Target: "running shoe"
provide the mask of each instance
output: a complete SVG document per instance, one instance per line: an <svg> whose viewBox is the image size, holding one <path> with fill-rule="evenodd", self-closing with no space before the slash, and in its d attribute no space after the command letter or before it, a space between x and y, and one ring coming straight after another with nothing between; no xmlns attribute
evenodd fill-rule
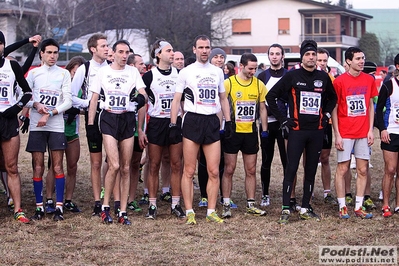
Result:
<svg viewBox="0 0 399 266"><path fill-rule="evenodd" d="M392 213L389 206L384 206L382 209L382 216L387 218L392 216Z"/></svg>
<svg viewBox="0 0 399 266"><path fill-rule="evenodd" d="M208 202L207 198L201 198L201 199L198 205L200 207L207 207L208 206Z"/></svg>
<svg viewBox="0 0 399 266"><path fill-rule="evenodd" d="M148 205L149 203L149 194L147 193L145 193L139 202L139 205Z"/></svg>
<svg viewBox="0 0 399 266"><path fill-rule="evenodd" d="M347 195L345 197L345 202L347 205L351 205L353 202L353 198L351 194Z"/></svg>
<svg viewBox="0 0 399 266"><path fill-rule="evenodd" d="M395 207L394 212L396 214L398 214L399 212L399 207Z"/></svg>
<svg viewBox="0 0 399 266"><path fill-rule="evenodd" d="M206 221L208 222L223 223L224 223L224 220L222 219L218 216L216 211L213 212L209 215L206 216Z"/></svg>
<svg viewBox="0 0 399 266"><path fill-rule="evenodd" d="M337 205L338 203L334 198L331 193L328 193L326 197L324 199L324 203L333 205Z"/></svg>
<svg viewBox="0 0 399 266"><path fill-rule="evenodd" d="M230 218L232 215L231 211L231 207L230 204L224 204L223 207L223 211L221 216L223 219L226 218Z"/></svg>
<svg viewBox="0 0 399 266"><path fill-rule="evenodd" d="M148 209L148 213L146 215L146 219L150 219L155 220L156 218L157 211L157 207L153 205L150 205Z"/></svg>
<svg viewBox="0 0 399 266"><path fill-rule="evenodd" d="M30 221L30 219L26 217L25 213L21 210L23 209L19 209L15 214L14 212L14 219L19 222L24 223L29 223Z"/></svg>
<svg viewBox="0 0 399 266"><path fill-rule="evenodd" d="M345 206L341 208L339 212L339 217L342 219L349 219L350 217L350 215L348 213L347 207Z"/></svg>
<svg viewBox="0 0 399 266"><path fill-rule="evenodd" d="M233 209L237 209L238 207L230 198L230 207ZM220 204L223 205L224 205L224 201L222 197L220 199Z"/></svg>
<svg viewBox="0 0 399 266"><path fill-rule="evenodd" d="M171 192L167 192L160 195L160 200L163 201L170 203L172 202L172 197L170 193Z"/></svg>
<svg viewBox="0 0 399 266"><path fill-rule="evenodd" d="M14 203L12 198L8 198L7 202L9 203L7 203L8 209L10 212L14 212Z"/></svg>
<svg viewBox="0 0 399 266"><path fill-rule="evenodd" d="M121 214L118 219L118 223L120 223L124 225L131 225L131 223L128 219L128 217L126 213L127 212L125 212Z"/></svg>
<svg viewBox="0 0 399 266"><path fill-rule="evenodd" d="M301 207L299 204L298 205L295 198L292 199L290 199L290 207L289 209L291 213L293 213L299 211L300 211Z"/></svg>
<svg viewBox="0 0 399 266"><path fill-rule="evenodd" d="M34 220L42 220L44 217L44 213L41 208L37 207L35 211L35 214L29 219Z"/></svg>
<svg viewBox="0 0 399 266"><path fill-rule="evenodd" d="M103 186L101 189L100 195L100 199L104 199L105 189Z"/></svg>
<svg viewBox="0 0 399 266"><path fill-rule="evenodd" d="M318 222L322 220L321 219L316 213L315 214L312 208L311 207L307 208L307 209L305 213L300 213L299 215L300 219L305 220L314 220Z"/></svg>
<svg viewBox="0 0 399 266"><path fill-rule="evenodd" d="M283 210L282 210L280 218L278 221L278 222L280 225L284 225L288 224L290 216L290 211L289 209L285 209Z"/></svg>
<svg viewBox="0 0 399 266"><path fill-rule="evenodd" d="M270 197L267 195L263 195L261 201L260 206L265 207L269 206L270 204Z"/></svg>
<svg viewBox="0 0 399 266"><path fill-rule="evenodd" d="M176 205L175 208L171 208L171 214L173 214L178 218L184 218L186 217L185 213L180 205Z"/></svg>
<svg viewBox="0 0 399 266"><path fill-rule="evenodd" d="M367 212L365 208L363 207L360 208L354 212L356 217L359 217L363 219L371 219L373 217L372 213Z"/></svg>
<svg viewBox="0 0 399 266"><path fill-rule="evenodd" d="M45 212L48 214L53 214L56 210L55 205L53 201L53 200L50 199L46 201L45 206Z"/></svg>
<svg viewBox="0 0 399 266"><path fill-rule="evenodd" d="M142 210L139 206L137 202L138 201L132 201L127 205L128 209L129 209L136 212L141 212Z"/></svg>
<svg viewBox="0 0 399 266"><path fill-rule="evenodd" d="M103 211L101 213L101 218L103 222L104 223L109 224L113 223L112 216L111 218L110 211L110 207L105 207Z"/></svg>
<svg viewBox="0 0 399 266"><path fill-rule="evenodd" d="M102 210L102 206L103 205L99 204L96 203L93 210L92 215L93 216L99 216L100 218Z"/></svg>
<svg viewBox="0 0 399 266"><path fill-rule="evenodd" d="M116 206L115 208L114 206L114 213L116 217L119 217L120 210L120 206Z"/></svg>
<svg viewBox="0 0 399 266"><path fill-rule="evenodd" d="M81 211L75 203L71 202L65 202L64 205L64 209L65 209L72 212L76 213L81 212Z"/></svg>
<svg viewBox="0 0 399 266"><path fill-rule="evenodd" d="M63 213L60 208L56 208L56 211L54 213L53 220L56 221L60 221L64 220Z"/></svg>
<svg viewBox="0 0 399 266"><path fill-rule="evenodd" d="M262 216L266 215L266 211L260 209L255 207L255 203L253 202L250 203L249 202L246 208L246 212L247 214L251 214L255 216Z"/></svg>
<svg viewBox="0 0 399 266"><path fill-rule="evenodd" d="M366 198L368 199L364 200L363 205L364 208L365 206L366 210L368 210L369 211L373 209L376 209L376 206L371 199L372 198Z"/></svg>
<svg viewBox="0 0 399 266"><path fill-rule="evenodd" d="M196 225L197 223L195 217L195 213L193 212L189 212L187 215L187 219L186 224L189 225Z"/></svg>

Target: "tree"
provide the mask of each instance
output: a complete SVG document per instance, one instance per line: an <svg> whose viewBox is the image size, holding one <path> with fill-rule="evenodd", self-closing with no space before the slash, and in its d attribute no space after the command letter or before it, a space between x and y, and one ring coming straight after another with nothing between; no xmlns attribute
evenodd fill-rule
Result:
<svg viewBox="0 0 399 266"><path fill-rule="evenodd" d="M398 44L398 40L394 35L390 35L389 34L382 36L380 34L379 38L380 44L381 53L380 51L381 57L381 61L383 65L384 66L388 65L393 64L394 58L397 53L399 49Z"/></svg>
<svg viewBox="0 0 399 266"><path fill-rule="evenodd" d="M345 8L347 7L347 1L345 0L339 0L338 5L339 6Z"/></svg>
<svg viewBox="0 0 399 266"><path fill-rule="evenodd" d="M367 32L360 38L359 43L359 47L364 53L366 57L366 61L371 61L377 64L378 66L380 63L380 45L377 36L373 33L369 33Z"/></svg>

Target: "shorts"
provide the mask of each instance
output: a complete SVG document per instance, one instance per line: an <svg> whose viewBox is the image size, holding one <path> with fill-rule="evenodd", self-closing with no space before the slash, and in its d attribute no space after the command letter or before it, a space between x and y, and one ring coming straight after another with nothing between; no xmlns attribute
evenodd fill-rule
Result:
<svg viewBox="0 0 399 266"><path fill-rule="evenodd" d="M392 152L399 152L399 134L389 134L389 136L391 140L389 144L385 143L381 141L381 145L380 145L382 150L384 150Z"/></svg>
<svg viewBox="0 0 399 266"><path fill-rule="evenodd" d="M140 148L139 142L139 138L136 136L134 136L134 145L133 150L134 152L138 152L142 153L143 151L144 150Z"/></svg>
<svg viewBox="0 0 399 266"><path fill-rule="evenodd" d="M348 161L351 159L352 148L353 150L354 157L360 159L369 160L370 158L370 149L369 147L367 138L355 139L345 139L344 137L343 142L344 150L342 151L337 150L337 161L338 163Z"/></svg>
<svg viewBox="0 0 399 266"><path fill-rule="evenodd" d="M102 139L102 135L100 131L98 131L99 137L98 135L96 139L100 139L101 141L97 142L91 142L88 137L87 140L90 154L91 153L97 153L102 152ZM88 119L88 113L86 110L85 115L85 129L87 129ZM98 125L98 122L99 114L97 111L95 117L94 121L94 125Z"/></svg>
<svg viewBox="0 0 399 266"><path fill-rule="evenodd" d="M183 116L182 127L182 133L183 137L188 139L198 144L210 144L216 142L220 140L220 123L219 119L216 114L208 115L199 114L190 112L188 112Z"/></svg>
<svg viewBox="0 0 399 266"><path fill-rule="evenodd" d="M164 147L165 146L169 146L169 130L170 118L163 118L151 117L147 125L147 132L146 130L147 138L149 143ZM181 118L177 116L177 120L176 123L178 127L181 127Z"/></svg>
<svg viewBox="0 0 399 266"><path fill-rule="evenodd" d="M331 124L327 124L326 128L324 130L323 145L322 149L331 149L332 147L332 126Z"/></svg>
<svg viewBox="0 0 399 266"><path fill-rule="evenodd" d="M28 152L40 152L44 153L46 150L47 145L48 145L50 151L57 150L65 150L67 146L67 140L64 133L57 132L41 131L31 131L29 134L26 150Z"/></svg>
<svg viewBox="0 0 399 266"><path fill-rule="evenodd" d="M11 118L4 118L0 116L0 130L1 140L9 140L19 134L19 126L18 119L16 116Z"/></svg>
<svg viewBox="0 0 399 266"><path fill-rule="evenodd" d="M239 150L240 151L245 154L257 154L257 153L259 149L259 143L258 136L257 132L249 133L237 133L233 132L231 138L223 140L223 148L225 153L232 154L237 154Z"/></svg>
<svg viewBox="0 0 399 266"><path fill-rule="evenodd" d="M100 129L102 134L109 135L116 139L117 141L121 141L130 138L134 136L136 123L135 118L135 112L128 112L120 114L116 114L108 112L103 110L100 114L99 118L100 122Z"/></svg>

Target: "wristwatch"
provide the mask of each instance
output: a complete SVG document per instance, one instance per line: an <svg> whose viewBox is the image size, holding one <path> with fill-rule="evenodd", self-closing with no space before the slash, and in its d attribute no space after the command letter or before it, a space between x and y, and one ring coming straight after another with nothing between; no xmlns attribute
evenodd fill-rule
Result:
<svg viewBox="0 0 399 266"><path fill-rule="evenodd" d="M20 121L24 122L26 119L26 117L22 115L20 115L19 118Z"/></svg>
<svg viewBox="0 0 399 266"><path fill-rule="evenodd" d="M25 106L24 105L22 102L18 102L17 104L21 109Z"/></svg>
<svg viewBox="0 0 399 266"><path fill-rule="evenodd" d="M326 112L325 114L329 120L330 118L331 120L331 114L328 112Z"/></svg>
<svg viewBox="0 0 399 266"><path fill-rule="evenodd" d="M169 128L176 126L176 123L170 123L169 126Z"/></svg>

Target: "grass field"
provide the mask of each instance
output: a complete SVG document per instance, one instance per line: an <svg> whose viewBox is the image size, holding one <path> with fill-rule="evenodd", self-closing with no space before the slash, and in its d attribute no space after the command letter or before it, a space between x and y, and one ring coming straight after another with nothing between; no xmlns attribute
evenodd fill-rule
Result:
<svg viewBox="0 0 399 266"><path fill-rule="evenodd" d="M353 216L348 220L339 220L336 208L324 204L322 194L323 190L320 177L320 167L317 174L314 199L312 205L316 212L322 216L322 222L300 221L297 214L293 215L288 225L282 227L277 224L281 208L282 168L277 156L273 165L271 187L271 206L267 207L267 215L263 217L254 217L245 214L245 195L242 164L240 160L234 178L232 198L240 207L233 211L233 217L224 224L210 224L205 221L206 209L195 208L198 225L190 226L170 215L170 206L165 203L158 203L158 215L155 221L145 219L146 208L140 213L128 213L133 226L123 226L119 224L106 225L101 223L100 218L91 216L93 201L92 191L89 176L89 161L85 137L81 141L82 150L79 165L77 187L74 194L74 200L81 208L83 212L79 214L65 213L65 221L55 223L49 215L44 220L26 225L15 222L7 208L6 196L0 195L0 223L1 265L214 265L218 264L231 265L318 265L318 247L322 245L398 245L397 231L399 222L399 215L386 219L380 215L381 204L378 199L383 171L383 157L379 146L380 140L376 136L371 162L375 168L371 168L372 178L372 197L377 205L373 220L362 220ZM22 180L23 192L23 207L29 217L33 215L35 206L32 181L31 156L24 151L27 137L22 134L19 158L19 168ZM332 172L335 173L336 158L334 148L331 157ZM258 174L257 193L257 203L261 195L260 178ZM297 187L297 199L300 203L303 188ZM195 190L195 207L199 198L199 190ZM302 183L302 168L300 168L298 184ZM138 197L142 195L142 185L139 185ZM349 206L349 213L353 215L353 206ZM354 179L351 186L354 194ZM260 168L260 157L258 163L258 173ZM221 205L217 205L220 213Z"/></svg>

